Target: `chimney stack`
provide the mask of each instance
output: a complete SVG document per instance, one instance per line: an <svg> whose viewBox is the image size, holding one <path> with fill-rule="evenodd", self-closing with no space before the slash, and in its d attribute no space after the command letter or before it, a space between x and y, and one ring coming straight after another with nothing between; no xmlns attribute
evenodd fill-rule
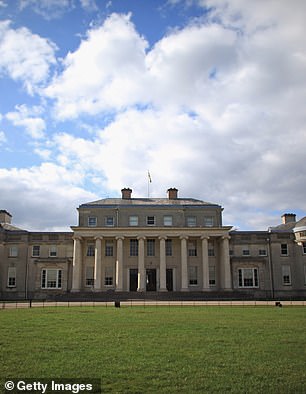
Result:
<svg viewBox="0 0 306 394"><path fill-rule="evenodd" d="M290 213L286 213L281 216L282 220L282 224L286 224L289 223L296 222L296 214Z"/></svg>
<svg viewBox="0 0 306 394"><path fill-rule="evenodd" d="M124 188L121 190L122 194L122 199L131 199L132 189L128 188Z"/></svg>
<svg viewBox="0 0 306 394"><path fill-rule="evenodd" d="M4 223L11 224L12 215L8 212L5 210L0 210L0 223Z"/></svg>
<svg viewBox="0 0 306 394"><path fill-rule="evenodd" d="M178 197L178 189L174 188L170 188L167 190L168 194L168 199L177 199Z"/></svg>

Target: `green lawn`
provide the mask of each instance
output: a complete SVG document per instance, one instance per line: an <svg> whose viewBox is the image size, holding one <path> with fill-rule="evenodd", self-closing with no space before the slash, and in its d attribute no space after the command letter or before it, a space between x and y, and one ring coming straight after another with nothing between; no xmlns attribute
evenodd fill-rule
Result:
<svg viewBox="0 0 306 394"><path fill-rule="evenodd" d="M107 307L51 307L14 310L0 310L0 379L17 378L101 378L103 392L108 393L296 393L306 393L306 307L123 307L119 308Z"/></svg>

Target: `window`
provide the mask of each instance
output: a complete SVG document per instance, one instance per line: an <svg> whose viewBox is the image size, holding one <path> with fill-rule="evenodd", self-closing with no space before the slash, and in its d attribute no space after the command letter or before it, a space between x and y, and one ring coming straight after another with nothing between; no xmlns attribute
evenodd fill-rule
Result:
<svg viewBox="0 0 306 394"><path fill-rule="evenodd" d="M105 270L105 283L104 281L105 286L112 286L113 284L113 267L106 267Z"/></svg>
<svg viewBox="0 0 306 394"><path fill-rule="evenodd" d="M191 216L187 217L187 226L190 227L195 227L196 225L196 217L194 216Z"/></svg>
<svg viewBox="0 0 306 394"><path fill-rule="evenodd" d="M291 270L289 265L282 265L282 281L283 285L291 285Z"/></svg>
<svg viewBox="0 0 306 394"><path fill-rule="evenodd" d="M97 225L97 218L95 217L88 217L88 226L91 227L96 227Z"/></svg>
<svg viewBox="0 0 306 394"><path fill-rule="evenodd" d="M86 267L86 271L85 286L88 287L93 287L94 285L94 267L90 266L88 266Z"/></svg>
<svg viewBox="0 0 306 394"><path fill-rule="evenodd" d="M9 257L18 257L18 247L16 246L11 246L9 249Z"/></svg>
<svg viewBox="0 0 306 394"><path fill-rule="evenodd" d="M62 270L58 269L44 269L42 270L41 279L41 288L44 289L57 289L61 288L62 284Z"/></svg>
<svg viewBox="0 0 306 394"><path fill-rule="evenodd" d="M166 239L165 246L166 252L166 256L172 256L172 239Z"/></svg>
<svg viewBox="0 0 306 394"><path fill-rule="evenodd" d="M189 241L188 244L188 255L191 256L197 256L197 244L196 240L192 240L194 241Z"/></svg>
<svg viewBox="0 0 306 394"><path fill-rule="evenodd" d="M16 287L16 267L8 267L8 271L7 284L8 287Z"/></svg>
<svg viewBox="0 0 306 394"><path fill-rule="evenodd" d="M109 227L115 226L114 225L114 217L110 216L107 216L105 219L105 225Z"/></svg>
<svg viewBox="0 0 306 394"><path fill-rule="evenodd" d="M204 226L207 227L213 227L214 223L214 218L211 216L206 216L208 217L204 217Z"/></svg>
<svg viewBox="0 0 306 394"><path fill-rule="evenodd" d="M131 239L130 242L130 256L138 256L138 240L136 239Z"/></svg>
<svg viewBox="0 0 306 394"><path fill-rule="evenodd" d="M259 249L259 256L267 256L267 252L266 249Z"/></svg>
<svg viewBox="0 0 306 394"><path fill-rule="evenodd" d="M105 256L113 256L113 241L106 241L105 246Z"/></svg>
<svg viewBox="0 0 306 394"><path fill-rule="evenodd" d="M52 257L56 257L57 255L57 247L55 246L51 246L49 250L49 256Z"/></svg>
<svg viewBox="0 0 306 394"><path fill-rule="evenodd" d="M148 216L147 219L147 225L155 225L155 217L153 216Z"/></svg>
<svg viewBox="0 0 306 394"><path fill-rule="evenodd" d="M288 245L286 244L281 244L281 255L284 256L288 256Z"/></svg>
<svg viewBox="0 0 306 394"><path fill-rule="evenodd" d="M246 288L251 288L258 287L258 269L256 268L243 268L238 270L239 278L239 287Z"/></svg>
<svg viewBox="0 0 306 394"><path fill-rule="evenodd" d="M208 244L208 255L209 257L213 257L215 256L214 245L212 244Z"/></svg>
<svg viewBox="0 0 306 394"><path fill-rule="evenodd" d="M303 254L306 254L306 243L303 243L302 247L303 245Z"/></svg>
<svg viewBox="0 0 306 394"><path fill-rule="evenodd" d="M90 257L95 256L95 245L93 244L88 244L87 247L87 256Z"/></svg>
<svg viewBox="0 0 306 394"><path fill-rule="evenodd" d="M197 274L198 270L197 268L199 267L195 266L189 266L189 285L197 285L198 283L198 279Z"/></svg>
<svg viewBox="0 0 306 394"><path fill-rule="evenodd" d="M32 248L32 256L35 257L39 257L40 255L40 246L38 245L34 245Z"/></svg>
<svg viewBox="0 0 306 394"><path fill-rule="evenodd" d="M172 226L173 224L173 217L171 216L164 216L164 226Z"/></svg>
<svg viewBox="0 0 306 394"><path fill-rule="evenodd" d="M138 216L130 216L129 219L129 226L138 226Z"/></svg>
<svg viewBox="0 0 306 394"><path fill-rule="evenodd" d="M147 242L147 256L155 256L155 239L148 239Z"/></svg>
<svg viewBox="0 0 306 394"><path fill-rule="evenodd" d="M214 287L216 284L216 277L215 266L209 266L209 283L210 287Z"/></svg>
<svg viewBox="0 0 306 394"><path fill-rule="evenodd" d="M250 250L248 249L243 249L242 253L244 257L245 256L249 256L250 254Z"/></svg>

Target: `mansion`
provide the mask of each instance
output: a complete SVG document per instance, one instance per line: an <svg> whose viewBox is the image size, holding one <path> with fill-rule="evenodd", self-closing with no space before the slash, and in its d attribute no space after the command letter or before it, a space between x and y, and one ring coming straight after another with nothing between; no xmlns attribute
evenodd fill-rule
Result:
<svg viewBox="0 0 306 394"><path fill-rule="evenodd" d="M123 188L121 198L108 198L80 205L78 209L79 217L77 226L71 226L71 232L33 232L20 229L12 224L12 215L5 210L0 210L0 300L21 299L62 299L92 297L96 299L114 296L130 298L143 296L168 297L190 297L194 295L203 299L226 298L272 299L281 298L306 298L306 216L298 221L293 213L284 214L280 225L261 231L236 231L222 223L222 206L192 198L178 198L178 189L170 188L164 198L133 198L131 189Z"/></svg>

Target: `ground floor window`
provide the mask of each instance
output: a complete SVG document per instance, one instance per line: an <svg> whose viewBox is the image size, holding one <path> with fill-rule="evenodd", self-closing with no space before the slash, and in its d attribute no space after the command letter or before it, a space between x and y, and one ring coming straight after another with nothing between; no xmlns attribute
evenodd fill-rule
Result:
<svg viewBox="0 0 306 394"><path fill-rule="evenodd" d="M197 285L198 283L198 271L197 266L190 266L189 269L189 285Z"/></svg>
<svg viewBox="0 0 306 394"><path fill-rule="evenodd" d="M209 286L212 287L216 286L216 273L215 266L209 266Z"/></svg>
<svg viewBox="0 0 306 394"><path fill-rule="evenodd" d="M291 270L289 265L282 265L282 281L283 285L291 285Z"/></svg>
<svg viewBox="0 0 306 394"><path fill-rule="evenodd" d="M239 274L239 287L243 287L248 288L258 287L258 269L256 268L242 268L238 270Z"/></svg>
<svg viewBox="0 0 306 394"><path fill-rule="evenodd" d="M86 274L85 283L86 287L93 287L94 285L94 267L92 266L87 266L86 269Z"/></svg>
<svg viewBox="0 0 306 394"><path fill-rule="evenodd" d="M112 286L113 284L113 267L106 267L105 270L105 280L104 282L105 286Z"/></svg>
<svg viewBox="0 0 306 394"><path fill-rule="evenodd" d="M41 275L41 288L46 289L57 289L62 287L62 270L58 269L43 269Z"/></svg>
<svg viewBox="0 0 306 394"><path fill-rule="evenodd" d="M7 286L10 287L16 287L16 267L10 267L9 266L8 271Z"/></svg>

